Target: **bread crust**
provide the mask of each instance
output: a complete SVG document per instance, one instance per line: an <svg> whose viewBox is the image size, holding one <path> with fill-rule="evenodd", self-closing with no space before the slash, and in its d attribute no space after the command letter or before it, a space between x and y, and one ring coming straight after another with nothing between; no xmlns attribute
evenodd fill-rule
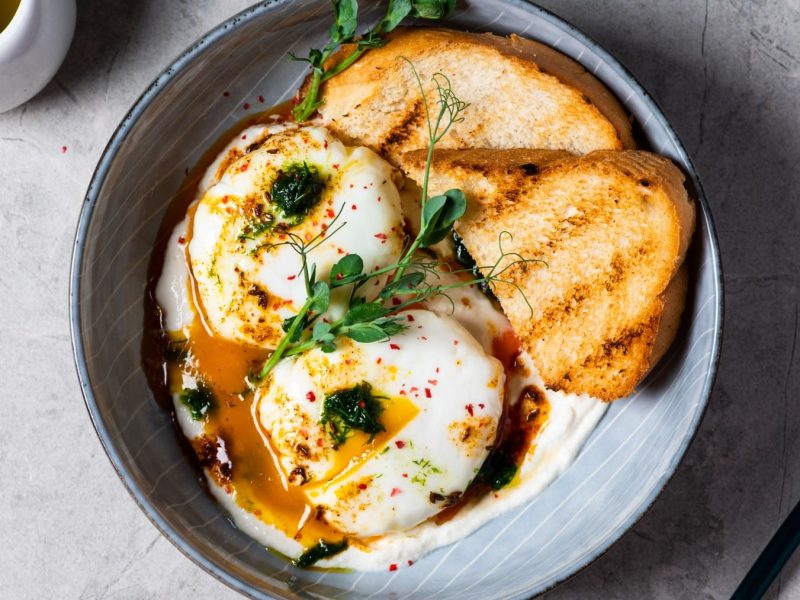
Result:
<svg viewBox="0 0 800 600"><path fill-rule="evenodd" d="M584 393L609 401L629 395L664 352L675 336L686 293L686 271L681 268L694 226L695 208L683 185L684 175L670 160L642 151L598 151L579 157L556 151L474 149L466 151L436 150L428 189L434 194L456 186L466 193L470 208L455 227L479 265L493 265L500 257L500 241L505 251L540 261L511 267L503 276L511 285L498 284L494 291L520 339L549 388L572 393ZM413 180L420 178L426 157L420 150L403 155L400 165Z"/></svg>
<svg viewBox="0 0 800 600"><path fill-rule="evenodd" d="M576 62L544 45L515 35L507 38L491 34L467 33L444 29L399 28L390 34L386 45L369 51L345 71L332 78L321 87L322 105L319 110L323 124L350 143L369 146L396 165L402 152L427 147L424 107L410 65L398 57L408 58L418 71L425 87L429 110L435 110L436 93L430 78L437 72L448 75L457 96L470 104L462 122L456 123L438 145L442 148L468 148L472 147L565 149L577 154L599 149L634 148L630 121L624 109L603 84ZM352 51L352 46L345 46L330 59L328 66L334 66Z"/></svg>

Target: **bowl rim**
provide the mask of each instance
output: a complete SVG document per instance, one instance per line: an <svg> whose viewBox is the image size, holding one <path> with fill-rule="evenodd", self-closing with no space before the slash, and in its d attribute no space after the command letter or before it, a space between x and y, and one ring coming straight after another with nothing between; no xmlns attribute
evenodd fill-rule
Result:
<svg viewBox="0 0 800 600"><path fill-rule="evenodd" d="M109 169L124 141L143 113L160 93L160 87L170 81L207 48L259 16L294 0L263 0L226 19L203 35L163 69L133 104L117 127L103 151L89 183L75 232L69 278L69 321L74 363L88 413L105 452L125 488L149 521L183 554L216 579L245 596L256 598L265 593L241 580L213 561L204 556L175 530L142 493L125 467L100 413L90 382L83 339L80 311L81 274L88 229ZM709 240L707 251L714 277L716 300L709 367L705 376L700 398L701 406L688 426L684 438L664 469L661 479L623 525L570 572L535 593L539 595L575 576L604 554L648 512L674 476L696 434L708 408L708 402L717 376L723 332L724 304L723 274L716 228L696 169L677 133L668 121L661 107L628 69L602 46L565 19L529 0L499 0L509 5L522 8L554 25L592 50L606 64L629 84L672 138L679 158L686 166L686 170L696 191L697 200ZM270 587L271 592L283 595L281 590Z"/></svg>

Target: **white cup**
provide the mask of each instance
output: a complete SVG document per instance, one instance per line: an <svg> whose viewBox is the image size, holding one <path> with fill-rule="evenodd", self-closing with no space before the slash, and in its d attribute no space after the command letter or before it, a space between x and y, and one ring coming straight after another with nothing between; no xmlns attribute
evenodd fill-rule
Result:
<svg viewBox="0 0 800 600"><path fill-rule="evenodd" d="M21 0L12 20L0 34L0 113L13 109L35 96L55 75L67 52L74 33L76 14L76 0Z"/></svg>

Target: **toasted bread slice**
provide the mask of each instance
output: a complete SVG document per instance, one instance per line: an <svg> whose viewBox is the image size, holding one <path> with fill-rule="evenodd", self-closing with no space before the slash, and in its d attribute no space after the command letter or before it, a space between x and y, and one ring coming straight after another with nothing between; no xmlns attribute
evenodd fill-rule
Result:
<svg viewBox="0 0 800 600"><path fill-rule="evenodd" d="M529 353L548 387L574 393L586 393L608 401L629 395L670 344L674 336L686 293L686 271L679 272L694 228L695 208L683 185L684 175L670 160L643 151L597 151L578 158L562 152L519 150L436 150L429 185L432 194L456 187L465 191L469 204L466 215L455 226L478 265L492 265L501 258L501 250L539 261L513 265L501 277L514 285L498 283L494 289L522 344ZM403 155L402 166L412 179L420 180L425 162L424 150ZM515 257L505 257L500 266L509 265Z"/></svg>
<svg viewBox="0 0 800 600"><path fill-rule="evenodd" d="M463 114L464 120L455 124L438 144L438 148L530 148L563 149L580 154L599 149L634 148L630 121L623 108L605 86L579 64L547 46L516 36L506 38L490 34L472 34L443 29L401 28L391 33L387 45L369 51L355 63L322 86L320 114L324 124L349 143L369 146L396 165L402 152L428 147L428 141L423 102L411 66L399 57L405 57L414 64L424 85L429 108L433 112L438 97L431 79L436 72L447 76L457 97L470 104ZM329 66L336 64L353 50L348 45L332 57Z"/></svg>

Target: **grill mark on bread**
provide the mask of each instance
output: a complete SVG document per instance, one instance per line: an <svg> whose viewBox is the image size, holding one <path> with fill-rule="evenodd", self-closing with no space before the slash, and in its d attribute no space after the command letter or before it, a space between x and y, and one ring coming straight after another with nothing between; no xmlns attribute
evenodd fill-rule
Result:
<svg viewBox="0 0 800 600"><path fill-rule="evenodd" d="M585 358L581 365L586 366L590 366L593 362L601 364L619 354L626 356L635 342L645 336L645 334L652 332L657 324L658 318L653 315L649 320L634 327L629 327L620 332L616 337L606 339L602 344L599 352Z"/></svg>
<svg viewBox="0 0 800 600"><path fill-rule="evenodd" d="M416 132L417 127L424 116L422 104L421 100L417 99L408 109L398 124L391 128L386 134L383 141L379 144L380 152L384 154L390 152L392 148L400 145Z"/></svg>

